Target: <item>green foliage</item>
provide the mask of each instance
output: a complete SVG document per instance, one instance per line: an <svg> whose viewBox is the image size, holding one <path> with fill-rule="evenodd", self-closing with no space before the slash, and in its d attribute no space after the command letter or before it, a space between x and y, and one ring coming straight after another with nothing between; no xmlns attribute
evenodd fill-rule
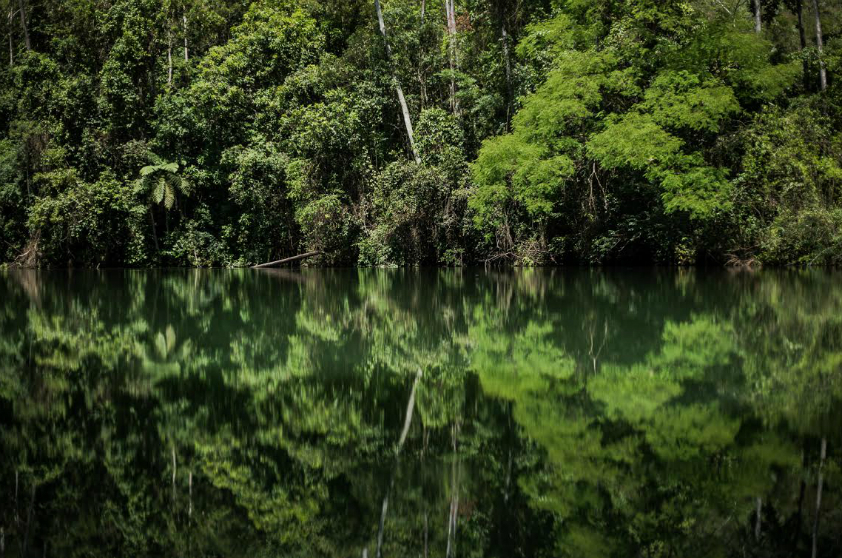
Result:
<svg viewBox="0 0 842 558"><path fill-rule="evenodd" d="M839 545L840 450L837 444L842 392L842 295L835 272L700 273L690 270L626 273L593 270L488 272L445 270L312 270L294 275L233 270L178 270L0 271L0 492L11 496L0 513L7 552L18 554L29 528L30 548L90 556L149 556L177 552L232 556L334 556L373 553L381 534L383 555L414 556L426 540L429 555L445 555L448 542L461 555L606 556L743 556L749 544L755 553L797 555L812 545L820 440L828 442L816 545L832 554ZM755 538L757 497L762 500L761 538ZM445 519L455 509L455 538ZM394 453L410 411L403 447Z"/></svg>
<svg viewBox="0 0 842 558"><path fill-rule="evenodd" d="M820 0L825 39L821 55L815 46L813 5L802 1L806 45L802 48L794 2L772 2L762 7L762 33L755 33L749 6L712 0L556 1L465 1L455 6L456 29L448 31L444 5L408 0L381 0L389 47L388 54L371 3L360 0L116 0L109 3L48 1L25 7L31 51L18 24L9 26L11 59L0 67L0 260L25 265L248 265L314 250L323 252L314 265L454 265L499 262L522 264L628 261L690 264L707 258L719 263L832 264L840 261L838 176L842 99L839 85L841 12L827 0ZM84 197L97 197L98 218L62 223L64 208L85 206ZM395 86L400 85L414 133L411 143ZM827 91L819 91L818 72L823 63L829 77ZM102 192L79 193L103 180Z"/></svg>

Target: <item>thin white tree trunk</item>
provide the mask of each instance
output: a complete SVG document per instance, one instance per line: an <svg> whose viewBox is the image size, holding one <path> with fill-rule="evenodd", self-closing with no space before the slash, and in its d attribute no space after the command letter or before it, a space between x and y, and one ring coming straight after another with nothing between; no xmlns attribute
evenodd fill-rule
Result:
<svg viewBox="0 0 842 558"><path fill-rule="evenodd" d="M10 7L8 15L9 44L9 66L13 68L14 62L13 36L13 11L11 7Z"/></svg>
<svg viewBox="0 0 842 558"><path fill-rule="evenodd" d="M754 27L755 33L761 33L761 11L760 0L753 0L752 5L753 3Z"/></svg>
<svg viewBox="0 0 842 558"><path fill-rule="evenodd" d="M823 37L821 25L819 5L818 0L813 0L815 19L816 41L819 60L820 86L821 91L825 91L827 87L826 67L823 58Z"/></svg>
<svg viewBox="0 0 842 558"><path fill-rule="evenodd" d="M187 62L189 61L188 52L188 23L186 13L183 13L183 17L182 19L183 23L184 43L184 61Z"/></svg>
<svg viewBox="0 0 842 558"><path fill-rule="evenodd" d="M404 95L402 88L394 71L392 71L393 79L395 83L396 91L399 100L412 154L417 164L421 163L414 141L414 134L408 107ZM383 38L389 63L391 64L391 51L388 40L379 0L375 0L375 6L378 19L379 27L380 32Z"/></svg>

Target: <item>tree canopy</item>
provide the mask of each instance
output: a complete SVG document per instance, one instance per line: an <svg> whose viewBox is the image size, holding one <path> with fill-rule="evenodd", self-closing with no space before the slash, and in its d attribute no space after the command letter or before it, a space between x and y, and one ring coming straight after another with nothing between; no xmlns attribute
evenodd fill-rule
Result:
<svg viewBox="0 0 842 558"><path fill-rule="evenodd" d="M842 7L829 0L629 0L449 0L237 0L3 0L9 56L0 70L0 261L53 266L242 266L318 250L317 265L375 265L599 262L835 264L842 258Z"/></svg>

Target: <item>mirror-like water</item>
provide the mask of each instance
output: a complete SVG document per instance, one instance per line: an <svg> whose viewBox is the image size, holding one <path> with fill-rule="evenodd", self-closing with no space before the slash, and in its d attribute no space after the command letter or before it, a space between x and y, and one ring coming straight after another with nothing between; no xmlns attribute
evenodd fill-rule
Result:
<svg viewBox="0 0 842 558"><path fill-rule="evenodd" d="M842 552L842 275L828 272L756 272L538 270L497 272L462 270L4 272L0 278L0 553L9 556L449 556L550 557L841 556Z"/></svg>

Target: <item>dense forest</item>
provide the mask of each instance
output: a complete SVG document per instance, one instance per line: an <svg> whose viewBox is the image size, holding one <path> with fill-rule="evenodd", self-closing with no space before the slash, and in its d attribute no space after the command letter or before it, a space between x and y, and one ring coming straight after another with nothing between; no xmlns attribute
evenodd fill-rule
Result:
<svg viewBox="0 0 842 558"><path fill-rule="evenodd" d="M62 266L246 265L309 251L321 253L309 262L322 265L519 264L642 262L733 265L832 264L842 262L842 4L836 0L23 0L2 0L9 57L0 70L0 261L21 265Z"/></svg>

